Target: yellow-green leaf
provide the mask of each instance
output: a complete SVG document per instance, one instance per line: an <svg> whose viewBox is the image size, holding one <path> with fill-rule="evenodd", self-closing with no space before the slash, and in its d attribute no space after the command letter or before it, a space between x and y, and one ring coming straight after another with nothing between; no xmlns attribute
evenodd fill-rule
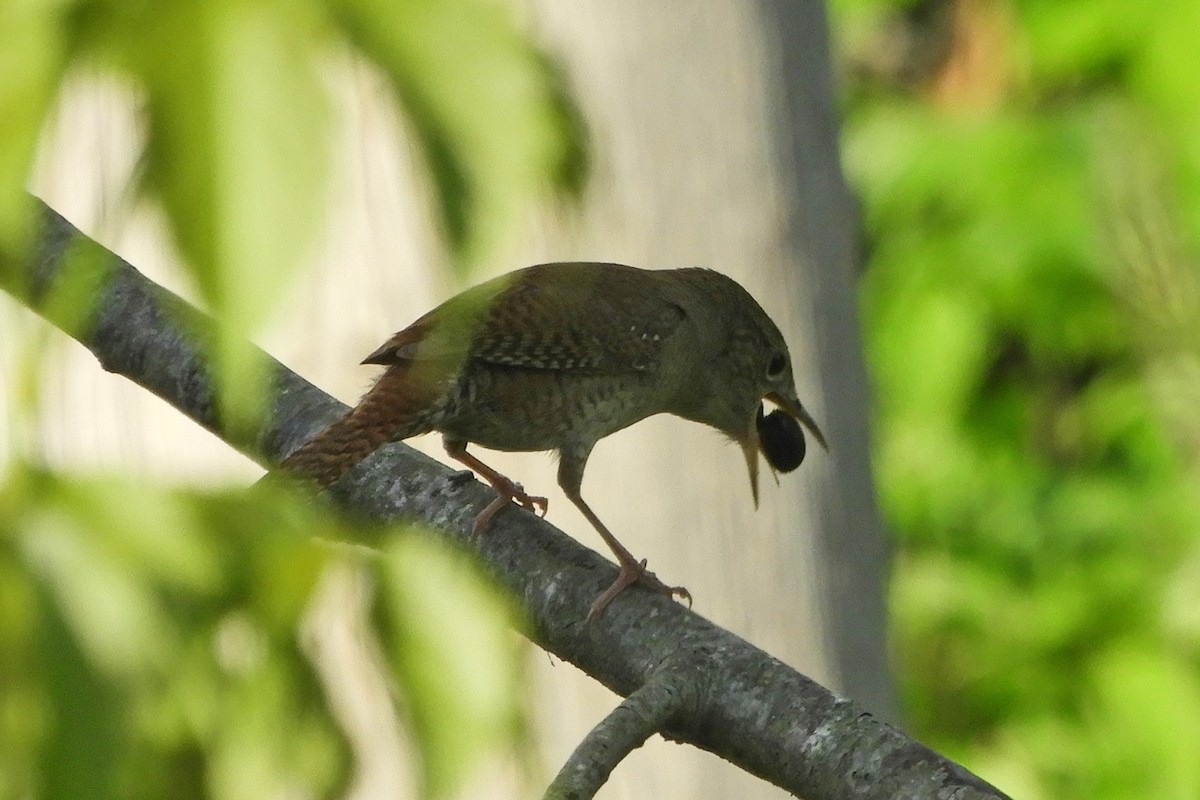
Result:
<svg viewBox="0 0 1200 800"><path fill-rule="evenodd" d="M462 553L456 552L426 536L410 535L396 538L387 549L379 571L385 623L382 633L390 646L391 661L403 687L405 703L421 749L426 790L429 797L445 797L454 791L484 757L511 741L517 731L517 697L520 680L520 662L510 605Z"/></svg>
<svg viewBox="0 0 1200 800"><path fill-rule="evenodd" d="M265 367L240 341L265 319L282 285L309 254L326 207L330 118L329 99L317 65L324 54L319 5L300 0L213 0L201 3L146 3L137 32L125 40L123 57L146 88L148 185L162 200L176 237L206 301L222 321L223 334L214 348L224 407L234 422L261 413Z"/></svg>
<svg viewBox="0 0 1200 800"><path fill-rule="evenodd" d="M501 236L510 232L539 189L553 182L564 188L576 188L583 174L582 132L559 75L515 25L509 5L491 0L403 0L334 0L340 19L356 44L387 70L426 154L435 184L443 225L460 267L468 269L495 250Z"/></svg>
<svg viewBox="0 0 1200 800"><path fill-rule="evenodd" d="M0 118L4 130L0 138L0 265L9 258L17 260L29 236L29 200L25 187L38 136L57 88L65 60L63 34L61 22L67 3L63 0L5 0L0 6Z"/></svg>

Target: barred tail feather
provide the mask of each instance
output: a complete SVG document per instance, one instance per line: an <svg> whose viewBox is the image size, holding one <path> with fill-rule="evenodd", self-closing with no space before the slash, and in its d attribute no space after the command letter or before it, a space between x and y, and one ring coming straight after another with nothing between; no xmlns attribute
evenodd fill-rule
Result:
<svg viewBox="0 0 1200 800"><path fill-rule="evenodd" d="M357 464L386 442L405 438L432 430L431 413L440 392L434 390L436 382L414 379L412 364L399 364L389 368L356 406L286 458L281 465L287 473L313 481L322 488L330 486Z"/></svg>

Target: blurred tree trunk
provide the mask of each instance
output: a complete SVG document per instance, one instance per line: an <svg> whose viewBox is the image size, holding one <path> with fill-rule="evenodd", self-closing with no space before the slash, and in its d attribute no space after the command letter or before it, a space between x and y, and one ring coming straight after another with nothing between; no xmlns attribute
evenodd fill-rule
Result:
<svg viewBox="0 0 1200 800"><path fill-rule="evenodd" d="M811 336L824 345L816 352L827 423L838 444L836 481L820 496L818 547L825 565L823 602L839 684L845 691L887 718L898 719L899 707L887 662L886 599L891 557L876 506L870 456L871 406L856 299L860 266L858 209L845 184L840 167L836 110L824 3L769 0L763 3L765 30L774 36L767 46L774 49L778 70L776 78L785 98L772 122L782 148L777 175L791 200L786 246L791 259L808 267L804 273L812 283Z"/></svg>
<svg viewBox="0 0 1200 800"><path fill-rule="evenodd" d="M652 267L707 266L741 280L780 324L791 346L801 396L822 425L832 446L828 454L813 446L800 470L762 487L761 508L755 513L739 453L711 432L676 419L653 419L600 443L589 467L584 493L616 533L665 580L689 586L698 611L888 718L896 718L896 702L886 657L885 607L887 553L876 512L868 456L868 397L855 302L858 220L840 170L825 10L818 2L707 3L702 14L688 3L538 1L531 17L546 43L562 59L592 135L593 174L580 216L545 223L542 239L517 261L604 259ZM612 776L621 796L776 796L778 792L697 751L651 742ZM605 691L586 685L570 688L547 669L538 690L554 695L544 716L553 764L613 702ZM559 523L596 547L585 523L568 519L561 500L550 506ZM688 536L664 541L660 531L689 530ZM576 692L592 698L582 709Z"/></svg>

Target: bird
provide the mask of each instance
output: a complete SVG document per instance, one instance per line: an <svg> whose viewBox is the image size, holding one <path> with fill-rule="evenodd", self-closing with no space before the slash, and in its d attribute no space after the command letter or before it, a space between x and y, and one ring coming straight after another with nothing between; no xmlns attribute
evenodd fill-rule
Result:
<svg viewBox="0 0 1200 800"><path fill-rule="evenodd" d="M749 472L753 503L757 507L760 452L775 475L798 468L807 450L801 424L826 451L826 439L797 396L789 351L777 325L743 287L725 274L705 268L645 269L615 263L567 262L540 264L510 272L460 292L397 333L361 362L386 368L356 406L283 460L282 470L326 489L382 444L440 431L447 454L486 480L497 494L474 520L473 535L484 535L498 513L513 503L545 515L548 503L468 452L469 444L500 451L554 451L558 456L557 483L615 555L620 568L617 579L592 603L587 619L597 616L624 590L634 584L692 602L685 587L666 585L616 539L581 495L588 457L599 440L654 414L668 413L712 427L740 446ZM766 414L764 400L775 406Z"/></svg>

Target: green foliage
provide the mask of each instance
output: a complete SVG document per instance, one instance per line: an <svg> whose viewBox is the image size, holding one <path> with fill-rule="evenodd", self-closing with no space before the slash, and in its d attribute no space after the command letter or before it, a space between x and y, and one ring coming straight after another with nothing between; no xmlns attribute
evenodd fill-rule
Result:
<svg viewBox="0 0 1200 800"><path fill-rule="evenodd" d="M352 757L297 632L318 578L334 564L358 563L378 590L371 608L396 677L397 705L412 726L426 796L451 797L485 756L512 743L521 723L515 700L521 676L510 608L461 556L409 531L360 530L310 507L310 501L271 492L204 494L171 491L115 478L68 478L22 464L20 446L9 474L0 476L0 797L326 797L343 791ZM237 441L263 411L265 367L245 342L269 313L282 285L302 266L326 213L333 111L329 79L347 53L370 60L389 77L428 163L453 265L466 270L494 252L528 203L545 187L577 191L583 174L582 133L558 72L518 29L507 6L488 0L443 3L426 0L16 0L0 3L0 120L0 286L26 299L33 211L24 188L38 138L67 74L100 68L121 76L138 93L142 114L141 189L162 207L195 288L220 322L217 341L205 342L215 371L223 422ZM67 332L84 331L103 292L92 249L82 245L39 308ZM3 383L14 396L13 429L37 414L37 347Z"/></svg>
<svg viewBox="0 0 1200 800"><path fill-rule="evenodd" d="M548 171L562 188L578 191L583 176L584 156L578 136L563 136L578 124L556 72L545 58L529 46L513 27L506 8L495 0L473 0L449 3L438 0L333 0L332 7L354 43L385 68L425 150L433 172L444 229L460 257L460 267L468 268L485 258L495 239L514 225L523 210L522 203L545 178Z"/></svg>
<svg viewBox="0 0 1200 800"><path fill-rule="evenodd" d="M935 3L835 2L849 70L845 155L848 170L863 199L871 251L861 297L876 398L876 466L883 508L897 536L899 554L893 592L896 655L912 724L919 735L1024 798L1195 797L1200 787L1194 752L1200 751L1200 627L1196 625L1194 580L1200 552L1200 428L1192 401L1200 395L1200 225L1200 150L1195 146L1200 100L1199 6L1190 2L958 2L946 17L928 13ZM995 48L957 63L957 80L877 59L881 40L926 42L941 35L953 60L956 44Z"/></svg>
<svg viewBox="0 0 1200 800"><path fill-rule="evenodd" d="M511 613L469 563L429 539L411 533L352 529L308 501L261 488L250 492L207 494L161 491L114 479L64 480L42 471L16 471L0 495L0 738L0 797L264 797L286 792L331 797L343 788L350 765L348 748L297 633L317 581L333 564L356 563L376 580L385 638L404 642L393 654L403 701L415 720L431 798L451 795L479 760L510 740L515 722L519 654L510 633ZM381 548L346 547L358 541Z"/></svg>
<svg viewBox="0 0 1200 800"><path fill-rule="evenodd" d="M426 155L454 264L466 270L492 253L537 191L549 186L576 190L582 174L581 132L559 75L516 27L509 9L493 0L458 2L351 0L18 0L0 6L6 45L0 52L0 117L6 121L0 149L0 283L13 286L31 226L24 186L38 136L65 74L75 66L106 67L125 77L141 96L144 128L142 187L163 206L186 266L209 309L222 320L222 335L212 346L224 416L232 424L247 423L261 414L263 366L242 343L264 319L284 282L302 266L326 213L332 119L328 77L339 49L356 48L389 75Z"/></svg>
<svg viewBox="0 0 1200 800"><path fill-rule="evenodd" d="M0 119L4 120L4 133L0 140L0 276L11 281L17 262L14 254L22 252L29 241L30 229L26 222L26 200L24 185L44 118L48 111L67 59L65 38L58 21L67 0L15 0L0 4L0 31L4 32L4 46L0 48Z"/></svg>
<svg viewBox="0 0 1200 800"><path fill-rule="evenodd" d="M160 199L201 295L223 322L212 352L226 419L249 422L263 413L265 367L245 342L273 306L263 298L275 297L306 256L326 210L325 195L329 164L330 101L317 69L326 45L317 4L300 2L257 3L244 0L210 0L206 2L116 3L108 14L100 10L84 15L78 33L90 46L113 57L145 93L145 187Z"/></svg>
<svg viewBox="0 0 1200 800"><path fill-rule="evenodd" d="M520 687L516 637L505 627L515 612L493 587L480 581L461 560L453 558L427 538L409 537L393 541L384 552L390 568L384 572L381 588L385 638L399 679L408 689L406 708L423 755L425 796L439 798L451 795L464 778L464 768L517 736L520 719L514 702Z"/></svg>

